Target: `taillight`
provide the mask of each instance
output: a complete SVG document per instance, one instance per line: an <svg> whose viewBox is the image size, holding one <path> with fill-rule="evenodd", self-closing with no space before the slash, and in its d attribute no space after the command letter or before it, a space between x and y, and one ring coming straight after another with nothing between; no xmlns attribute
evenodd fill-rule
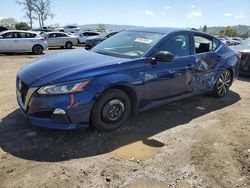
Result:
<svg viewBox="0 0 250 188"><path fill-rule="evenodd" d="M45 38L42 37L40 40L45 41Z"/></svg>

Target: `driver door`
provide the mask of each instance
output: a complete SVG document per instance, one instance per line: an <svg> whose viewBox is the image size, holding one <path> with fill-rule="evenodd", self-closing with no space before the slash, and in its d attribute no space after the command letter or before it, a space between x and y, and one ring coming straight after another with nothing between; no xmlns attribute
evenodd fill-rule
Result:
<svg viewBox="0 0 250 188"><path fill-rule="evenodd" d="M156 50L155 54L160 51L167 51L171 53L175 56L173 60L169 62L158 61L154 63L147 63L145 71L146 93L151 93L151 98L157 100L161 100L189 93L192 91L191 83L193 74L193 68L195 61L195 57L191 55L190 46L190 37L188 33L182 34L177 34L167 39L165 43Z"/></svg>

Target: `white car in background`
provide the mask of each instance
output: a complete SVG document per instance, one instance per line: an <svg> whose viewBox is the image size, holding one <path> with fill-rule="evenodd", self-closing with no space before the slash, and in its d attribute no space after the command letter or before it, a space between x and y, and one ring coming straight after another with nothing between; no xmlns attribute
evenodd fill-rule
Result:
<svg viewBox="0 0 250 188"><path fill-rule="evenodd" d="M26 31L14 30L9 30L1 32L0 33L0 53L4 53L11 52L20 53L31 52L36 55L39 55L43 53L43 51L48 49L48 45L44 38L39 35L38 33Z"/></svg>
<svg viewBox="0 0 250 188"><path fill-rule="evenodd" d="M69 26L64 26L66 27L55 29L60 32L71 33L76 33L80 31L82 29L77 26L73 25L67 25Z"/></svg>
<svg viewBox="0 0 250 188"><path fill-rule="evenodd" d="M78 44L78 38L76 36L67 34L68 33L58 32L46 32L48 33L44 33L40 36L43 36L47 42L48 43L48 47L58 47L70 49L73 47L71 46L77 46Z"/></svg>
<svg viewBox="0 0 250 188"><path fill-rule="evenodd" d="M82 32L78 34L78 43L82 44L86 43L86 41L89 37L98 36L101 34L97 32L85 31L87 32Z"/></svg>

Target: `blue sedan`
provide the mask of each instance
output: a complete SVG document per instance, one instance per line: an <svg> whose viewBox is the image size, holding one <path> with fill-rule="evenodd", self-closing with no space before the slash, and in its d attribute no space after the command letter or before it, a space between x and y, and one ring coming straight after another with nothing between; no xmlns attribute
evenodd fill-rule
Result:
<svg viewBox="0 0 250 188"><path fill-rule="evenodd" d="M167 28L139 28L123 31L99 44L90 51L78 49L46 56L36 60L22 69L18 72L16 84L17 92L17 101L25 115L29 118L32 124L39 126L58 129L74 129L91 125L102 131L111 131L123 125L128 119L131 114L136 114L154 107L195 95L210 92L216 97L224 97L228 92L233 80L238 76L239 56L216 38L207 34L191 30Z"/></svg>

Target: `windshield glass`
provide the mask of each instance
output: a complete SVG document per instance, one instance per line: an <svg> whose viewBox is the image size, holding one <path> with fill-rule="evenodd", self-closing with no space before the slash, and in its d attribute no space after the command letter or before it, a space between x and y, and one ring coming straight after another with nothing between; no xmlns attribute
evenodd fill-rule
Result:
<svg viewBox="0 0 250 188"><path fill-rule="evenodd" d="M250 46L250 38L247 39L241 44L246 45Z"/></svg>
<svg viewBox="0 0 250 188"><path fill-rule="evenodd" d="M92 49L94 52L103 54L117 57L132 58L137 58L141 57L153 46L162 38L164 34L158 33L145 32L133 31L123 31L104 41Z"/></svg>

